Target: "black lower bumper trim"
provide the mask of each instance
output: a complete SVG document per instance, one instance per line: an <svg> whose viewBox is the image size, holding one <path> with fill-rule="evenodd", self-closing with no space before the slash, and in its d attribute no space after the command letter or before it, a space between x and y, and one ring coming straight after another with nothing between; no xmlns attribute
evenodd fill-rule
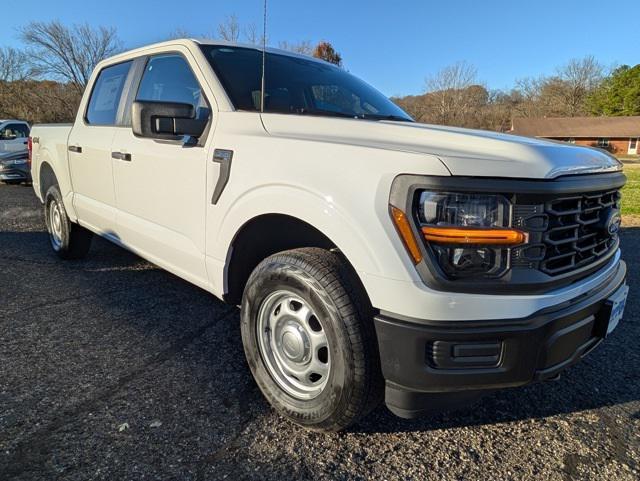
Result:
<svg viewBox="0 0 640 481"><path fill-rule="evenodd" d="M5 168L0 171L0 181L5 182L30 181L31 179L30 173L28 170L16 169L9 169Z"/></svg>
<svg viewBox="0 0 640 481"><path fill-rule="evenodd" d="M457 321L453 322L431 321L408 322L386 314L376 315L375 322L379 345L382 369L386 382L386 404L393 412L404 417L413 417L423 411L439 410L441 405L449 407L468 401L494 389L517 386L557 377L560 372L578 361L600 344L606 331L606 301L626 280L626 264L621 261L616 272L602 285L589 293L553 309L547 309L527 318L499 321Z"/></svg>

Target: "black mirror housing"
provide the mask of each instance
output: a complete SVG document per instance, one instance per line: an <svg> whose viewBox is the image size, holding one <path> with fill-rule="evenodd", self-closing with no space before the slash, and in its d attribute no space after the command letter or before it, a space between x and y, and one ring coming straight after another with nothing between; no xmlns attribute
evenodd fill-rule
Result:
<svg viewBox="0 0 640 481"><path fill-rule="evenodd" d="M144 101L134 101L132 108L132 129L135 136L167 140L180 140L185 136L198 138L202 136L208 122L208 114L204 120L196 117L196 110L191 104L170 102Z"/></svg>

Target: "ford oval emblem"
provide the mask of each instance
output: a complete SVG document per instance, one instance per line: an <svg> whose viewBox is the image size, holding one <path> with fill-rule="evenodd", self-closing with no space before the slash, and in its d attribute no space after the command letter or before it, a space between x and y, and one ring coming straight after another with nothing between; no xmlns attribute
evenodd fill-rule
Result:
<svg viewBox="0 0 640 481"><path fill-rule="evenodd" d="M619 232L621 225L622 220L620 212L617 210L612 210L608 217L607 221L605 226L607 231L611 236L615 235Z"/></svg>

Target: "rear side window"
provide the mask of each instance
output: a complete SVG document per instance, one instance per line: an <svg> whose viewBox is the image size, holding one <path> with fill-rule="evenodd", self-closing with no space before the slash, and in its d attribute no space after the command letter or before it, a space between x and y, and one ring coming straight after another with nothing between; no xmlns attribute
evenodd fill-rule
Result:
<svg viewBox="0 0 640 481"><path fill-rule="evenodd" d="M86 122L92 125L115 125L119 106L126 79L132 64L130 61L104 68L100 73L95 83L89 103L86 115Z"/></svg>
<svg viewBox="0 0 640 481"><path fill-rule="evenodd" d="M175 54L153 56L148 62L135 100L185 103L193 105L195 110L199 107L206 107L206 102L199 84L187 62L181 55Z"/></svg>
<svg viewBox="0 0 640 481"><path fill-rule="evenodd" d="M0 139L5 140L10 139L25 138L29 136L29 128L24 124L8 124L5 128L0 131Z"/></svg>

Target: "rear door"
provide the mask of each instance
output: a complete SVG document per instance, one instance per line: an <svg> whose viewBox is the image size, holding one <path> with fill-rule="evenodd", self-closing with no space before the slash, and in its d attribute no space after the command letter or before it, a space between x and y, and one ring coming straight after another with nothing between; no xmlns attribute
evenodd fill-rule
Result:
<svg viewBox="0 0 640 481"><path fill-rule="evenodd" d="M115 230L116 208L111 157L111 149L117 125L121 122L125 88L131 71L132 60L103 68L94 82L89 101L84 112L77 118L68 140L68 154L72 184L74 193L74 206L80 222L99 232L117 237Z"/></svg>
<svg viewBox="0 0 640 481"><path fill-rule="evenodd" d="M20 123L9 123L4 125L0 130L0 152L15 152L26 151L27 147L29 132L29 127L24 123L18 122Z"/></svg>
<svg viewBox="0 0 640 481"><path fill-rule="evenodd" d="M132 248L161 266L203 287L208 285L205 263L205 219L208 146L203 143L188 145L183 141L170 141L136 137L128 125L117 130L113 145L113 164L118 214L118 228L126 245ZM199 80L196 75L197 67L188 60L189 53L185 51L150 56L145 60L139 86L132 100L143 100L188 103L211 118L207 111L208 103L202 88L203 79ZM204 134L200 142L205 142L208 135Z"/></svg>

